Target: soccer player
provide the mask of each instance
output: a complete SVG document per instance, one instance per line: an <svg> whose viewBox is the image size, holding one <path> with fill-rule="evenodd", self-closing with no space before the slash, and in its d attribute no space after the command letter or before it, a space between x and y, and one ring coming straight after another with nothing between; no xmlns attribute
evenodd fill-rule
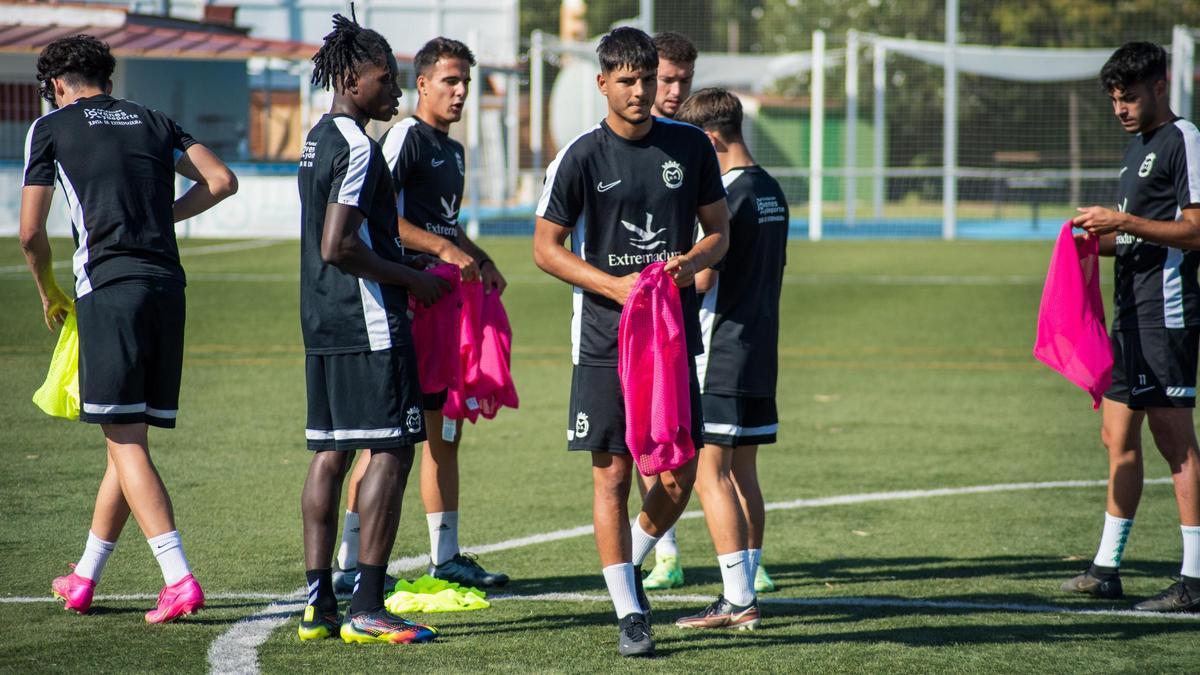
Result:
<svg viewBox="0 0 1200 675"><path fill-rule="evenodd" d="M697 273L696 288L702 294L700 316L704 353L696 359L704 412L703 438L696 483L719 559L744 552L755 569L761 557L765 511L756 471L757 446L775 442L778 425L775 396L778 367L779 302L786 256L789 213L785 195L776 180L756 164L744 142L742 132L743 109L738 97L722 89L710 88L695 92L681 107L676 119L703 128L716 150L731 212L729 251L718 267ZM681 618L676 624L685 627L736 627L738 616L726 605L738 603L724 596L695 616ZM738 515L718 513L722 500L711 506L713 489L722 490L725 481L733 482L740 502ZM736 530L722 525L740 519L747 537L738 541ZM752 572L759 593L758 576Z"/></svg>
<svg viewBox="0 0 1200 675"><path fill-rule="evenodd" d="M42 96L57 109L35 121L28 132L20 216L20 241L41 297L46 325L52 330L75 308L79 337L80 421L100 425L107 444L107 467L98 492L85 550L73 573L54 579L51 590L73 611L88 612L95 587L131 511L160 565L165 584L155 608L144 615L148 623L168 622L204 607L204 594L191 572L174 518L172 502L149 454L148 427L175 428L183 357L185 284L173 224L205 211L236 191L236 178L218 158L162 113L110 95L115 61L106 43L87 34L54 40L41 51L36 66ZM55 282L46 223L56 183L71 212L74 252L75 303ZM174 177L177 172L196 182L185 194L175 200Z"/></svg>
<svg viewBox="0 0 1200 675"><path fill-rule="evenodd" d="M679 108L690 94L697 52L692 42L683 35L672 32L659 32L653 39L658 56L657 85L652 115L673 120ZM676 536L676 526L672 525L659 540L655 548L656 565L643 580L644 588L652 590L661 590L684 586L685 580L680 560ZM638 473L638 486L643 498L658 481L657 476L644 476Z"/></svg>
<svg viewBox="0 0 1200 675"><path fill-rule="evenodd" d="M313 59L313 85L334 90L331 110L308 132L297 172L301 202L301 324L305 347L308 412L305 436L313 455L301 497L308 599L298 631L301 641L340 635L345 642L411 643L432 640L437 630L392 615L384 607L385 569L395 538L405 486L414 455L414 444L425 439L415 356L407 313L409 292L427 306L448 289L447 283L410 267L395 237L395 197L380 146L363 131L368 120L391 120L399 99L398 68L390 46L381 35L337 14L333 29ZM343 481L354 449L367 449L372 457L360 485L357 498L361 524L356 583L345 622L340 616L332 585L331 562Z"/></svg>
<svg viewBox="0 0 1200 675"><path fill-rule="evenodd" d="M690 356L700 352L698 310L693 281L696 273L717 263L727 248L728 212L715 153L700 129L650 115L656 89L657 52L649 36L634 28L621 26L600 40L598 87L609 103L605 119L564 146L549 167L537 212L533 256L539 268L573 286L572 359L574 365L567 436L568 449L591 452L595 538L605 581L614 604L620 627L618 650L624 657L653 655L648 602L640 588L640 564L659 538L676 520L686 505L695 479L696 460L662 475L648 493L631 533L627 505L634 463L625 442L624 403L617 373L617 336L621 309L641 270L655 261L668 261L665 268L679 288ZM701 414L698 385L692 367L692 438L700 439ZM731 569L742 573L741 585L749 591L748 563L744 560ZM727 508L738 510L732 486L725 496ZM695 242L695 221L698 216L705 237ZM571 251L562 245L571 236Z"/></svg>
<svg viewBox="0 0 1200 675"><path fill-rule="evenodd" d="M1103 66L1100 78L1124 131L1135 135L1127 150L1120 172L1117 211L1097 206L1079 208L1073 224L1100 239L1101 254L1116 256L1112 345L1114 354L1113 381L1103 400L1101 438L1108 452L1110 470L1105 520L1098 552L1088 570L1065 583L1062 589L1110 599L1124 595L1118 571L1142 491L1143 471L1141 436L1143 420L1147 420L1156 445L1171 469L1184 544L1181 579L1154 597L1133 606L1141 611L1200 611L1200 460L1193 420L1200 325L1200 285L1197 280L1200 250L1200 133L1192 123L1176 116L1168 105L1167 56L1162 47L1146 42L1129 42L1117 50Z"/></svg>
<svg viewBox="0 0 1200 675"><path fill-rule="evenodd" d="M448 136L450 126L460 120L470 84L470 69L476 61L468 46L458 41L438 36L425 44L413 58L419 99L414 115L399 122L384 135L381 144L395 188L400 240L405 248L427 253L459 267L464 280L482 279L486 292L502 293L507 283L490 256L467 236L458 221L464 189L465 168L463 146ZM458 450L463 422L445 419L442 412L448 392L423 396L425 423L429 431L421 459L421 494L426 513L430 542L430 576L470 586L486 588L504 586L509 576L485 570L471 554L461 552L458 541L459 519L459 487ZM358 516L349 502L338 561L343 570L354 568L348 555ZM457 336L446 336L446 349L457 350ZM343 572L334 578L344 588L351 575ZM357 476L365 459L354 468Z"/></svg>

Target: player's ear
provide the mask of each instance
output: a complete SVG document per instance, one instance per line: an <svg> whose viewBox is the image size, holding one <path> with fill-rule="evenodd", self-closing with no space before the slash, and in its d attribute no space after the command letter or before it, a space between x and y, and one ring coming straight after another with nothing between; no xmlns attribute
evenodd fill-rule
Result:
<svg viewBox="0 0 1200 675"><path fill-rule="evenodd" d="M599 90L602 95L607 96L607 81L604 73L601 72L596 75L597 86Z"/></svg>
<svg viewBox="0 0 1200 675"><path fill-rule="evenodd" d="M424 74L418 73L416 80L416 88L418 92L419 96L424 97L426 94L426 89L428 85L428 81Z"/></svg>
<svg viewBox="0 0 1200 675"><path fill-rule="evenodd" d="M724 143L717 134L717 133L713 131L705 130L704 134L705 133L716 150L720 151L724 149Z"/></svg>
<svg viewBox="0 0 1200 675"><path fill-rule="evenodd" d="M51 80L56 101L61 101L66 98L67 94L65 82L63 78L52 78Z"/></svg>

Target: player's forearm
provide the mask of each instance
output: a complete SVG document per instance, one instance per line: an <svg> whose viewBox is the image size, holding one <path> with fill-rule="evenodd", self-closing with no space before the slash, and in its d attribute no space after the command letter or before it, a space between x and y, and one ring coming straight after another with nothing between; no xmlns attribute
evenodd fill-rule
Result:
<svg viewBox="0 0 1200 675"><path fill-rule="evenodd" d="M696 243L686 255L693 263L697 272L708 269L719 263L724 256L728 249L728 233L719 231L710 233Z"/></svg>
<svg viewBox="0 0 1200 675"><path fill-rule="evenodd" d="M477 264L485 260L491 260L490 256L477 244L467 236L467 234L459 227L459 246L465 253L473 258Z"/></svg>
<svg viewBox="0 0 1200 675"><path fill-rule="evenodd" d="M452 242L443 237L428 231L424 227L419 227L402 217L398 217L398 231L401 242L405 248L442 257L450 247L454 246Z"/></svg>
<svg viewBox="0 0 1200 675"><path fill-rule="evenodd" d="M196 183L181 197L173 203L173 221L177 223L205 212L236 192L236 180L233 184L221 186L215 189L209 183Z"/></svg>
<svg viewBox="0 0 1200 675"><path fill-rule="evenodd" d="M52 188L38 186L23 188L20 210L19 241L22 250L40 293L45 296L48 289L58 287L53 272L52 253L46 229L46 225L52 194Z"/></svg>
<svg viewBox="0 0 1200 675"><path fill-rule="evenodd" d="M348 274L379 283L400 286L409 286L416 271L405 265L384 259L365 246L358 235L342 238L334 247L322 247L322 260Z"/></svg>
<svg viewBox="0 0 1200 675"><path fill-rule="evenodd" d="M696 273L694 282L697 293L706 293L714 287L719 277L719 273L716 269L706 268Z"/></svg>
<svg viewBox="0 0 1200 675"><path fill-rule="evenodd" d="M572 253L559 244L551 243L541 243L535 241L534 254L535 263L541 270L562 281L590 292L611 298L613 297L613 283L617 278L603 272Z"/></svg>
<svg viewBox="0 0 1200 675"><path fill-rule="evenodd" d="M1177 221L1154 221L1128 214L1123 214L1122 223L1118 226L1118 230L1157 244L1186 249L1200 249L1200 214L1200 209L1189 209L1189 213L1185 212L1185 218Z"/></svg>
<svg viewBox="0 0 1200 675"><path fill-rule="evenodd" d="M1116 233L1109 233L1111 234L1102 235L1099 239L1099 255L1109 257L1115 256L1116 250Z"/></svg>

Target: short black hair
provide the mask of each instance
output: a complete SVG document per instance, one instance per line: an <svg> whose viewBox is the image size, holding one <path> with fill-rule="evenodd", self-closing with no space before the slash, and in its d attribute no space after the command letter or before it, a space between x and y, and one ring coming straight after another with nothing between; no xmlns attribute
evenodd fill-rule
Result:
<svg viewBox="0 0 1200 675"><path fill-rule="evenodd" d="M333 17L333 30L325 36L323 44L312 59L314 66L311 83L326 90L332 85L344 89L350 77L354 75L362 64L367 62L387 68L388 56L393 51L385 38L377 32L361 26L355 21L336 13Z"/></svg>
<svg viewBox="0 0 1200 675"><path fill-rule="evenodd" d="M691 41L683 35L675 32L665 31L658 33L652 38L659 56L675 63L694 63L698 55L697 49Z"/></svg>
<svg viewBox="0 0 1200 675"><path fill-rule="evenodd" d="M658 53L653 41L649 35L635 27L623 26L614 29L600 40L597 51L602 72L607 73L622 67L638 71L656 69L658 65Z"/></svg>
<svg viewBox="0 0 1200 675"><path fill-rule="evenodd" d="M686 99L676 114L675 120L698 126L706 131L714 131L727 141L742 140L743 107L737 96L722 88L712 87L699 90Z"/></svg>
<svg viewBox="0 0 1200 675"><path fill-rule="evenodd" d="M1100 74L1101 83L1106 93L1118 89L1124 91L1137 84L1152 84L1158 81L1167 79L1167 54L1164 48L1156 44L1148 42L1135 41L1126 43L1116 50L1104 65Z"/></svg>
<svg viewBox="0 0 1200 675"><path fill-rule="evenodd" d="M424 44L414 57L413 63L415 72L420 75L426 74L441 58L459 59L467 61L470 66L476 66L476 60L474 54L463 42L445 37L435 37Z"/></svg>
<svg viewBox="0 0 1200 675"><path fill-rule="evenodd" d="M107 85L115 68L115 61L107 44L91 35L80 34L53 41L43 48L38 56L36 77L39 83L40 95L51 104L55 103L52 79L63 79L73 87L91 85L103 88Z"/></svg>

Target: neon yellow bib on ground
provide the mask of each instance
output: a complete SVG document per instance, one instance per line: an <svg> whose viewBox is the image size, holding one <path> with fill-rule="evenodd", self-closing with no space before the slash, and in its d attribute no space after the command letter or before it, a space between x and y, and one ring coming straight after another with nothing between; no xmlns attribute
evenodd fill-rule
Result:
<svg viewBox="0 0 1200 675"><path fill-rule="evenodd" d="M394 614L421 612L446 612L480 610L490 607L490 603L486 600L486 593L475 588L461 586L456 583L435 579L427 574L411 583L405 580L399 580L393 592L385 601L386 608Z"/></svg>

